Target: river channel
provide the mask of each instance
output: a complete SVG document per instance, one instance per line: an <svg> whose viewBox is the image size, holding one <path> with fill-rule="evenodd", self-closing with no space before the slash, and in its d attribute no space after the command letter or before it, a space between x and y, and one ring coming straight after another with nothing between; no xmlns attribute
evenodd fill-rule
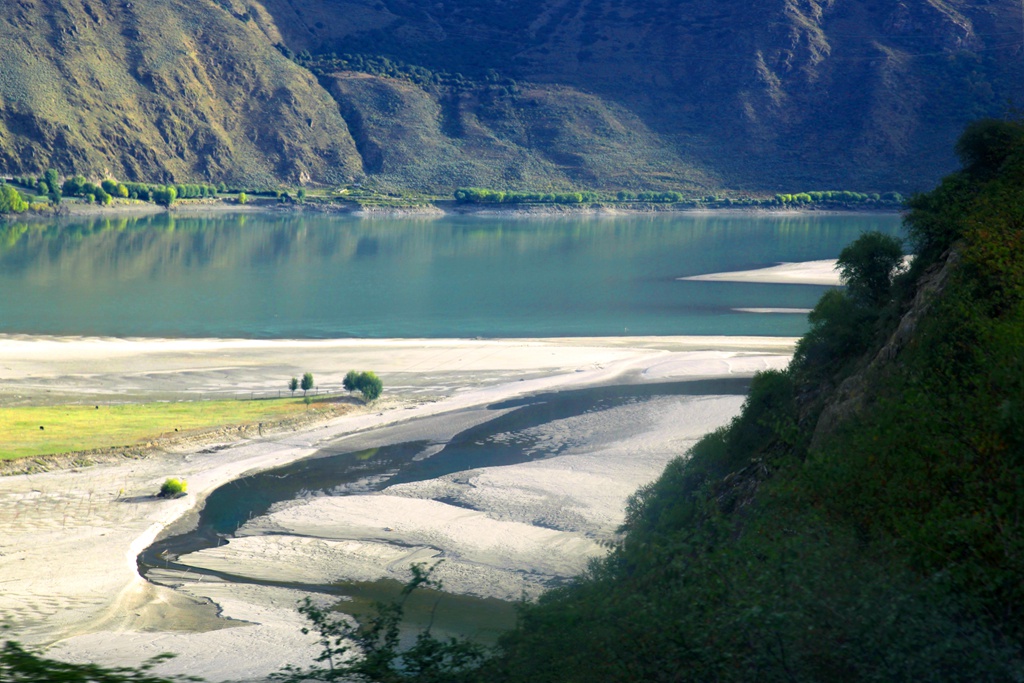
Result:
<svg viewBox="0 0 1024 683"><path fill-rule="evenodd" d="M0 290L19 294L0 298L0 333L133 337L276 338L434 338L686 335L801 335L806 328L805 310L814 305L824 288L802 285L682 281L679 277L836 257L841 249L867 229L898 234L901 220L896 214L817 215L687 214L527 219L464 217L394 220L294 214L221 215L203 218L169 215L43 223L0 223ZM750 311L789 310L789 314Z"/></svg>
<svg viewBox="0 0 1024 683"><path fill-rule="evenodd" d="M540 394L488 406L476 423L439 444L434 437L406 441L417 429L381 430L358 441L354 449L345 442L325 447L313 457L283 467L244 477L219 488L208 497L194 530L158 541L138 557L140 572L146 577L154 570L187 570L193 579L208 575L222 581L254 582L246 576L188 565L178 558L230 541L236 531L250 519L265 514L280 502L312 497L366 495L396 484L426 480L472 469L508 465L557 456L570 446L566 442L544 438L543 426L587 414L600 414L604 420L626 432L629 428L618 415L623 408L661 399L745 394L748 379L713 380L612 386ZM488 644L515 622L514 604L491 598L425 592L420 593L409 606L408 632L415 632L430 622L438 635L468 635ZM257 583L307 589L343 597L342 610L358 615L366 613L374 601L394 599L402 586L397 581L347 582L301 586L261 579ZM423 436L435 437L433 425L422 424L419 431Z"/></svg>

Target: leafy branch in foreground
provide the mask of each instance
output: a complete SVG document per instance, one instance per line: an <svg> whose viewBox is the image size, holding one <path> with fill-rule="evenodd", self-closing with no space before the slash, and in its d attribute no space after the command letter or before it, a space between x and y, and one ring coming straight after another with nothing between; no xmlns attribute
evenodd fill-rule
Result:
<svg viewBox="0 0 1024 683"><path fill-rule="evenodd" d="M203 679L193 676L168 678L151 675L151 669L174 656L170 654L162 654L148 660L138 668L124 667L107 668L92 664L75 664L47 658L26 649L16 641L6 641L0 649L0 681L15 683L169 683L188 681L202 681Z"/></svg>
<svg viewBox="0 0 1024 683"><path fill-rule="evenodd" d="M322 651L315 659L316 664L305 669L290 665L272 676L273 680L286 682L355 680L387 683L401 681L416 681L422 683L469 681L471 674L486 656L483 648L467 641L453 638L441 640L431 635L430 626L418 634L412 648L400 650L400 626L404 617L405 602L413 591L421 587L441 590L441 582L430 578L437 564L427 570L422 563L411 566L413 577L402 590L398 601L390 603L376 602L376 614L360 625L347 615L341 615L317 606L307 597L300 604L299 610L313 625L302 629L303 633L317 632Z"/></svg>

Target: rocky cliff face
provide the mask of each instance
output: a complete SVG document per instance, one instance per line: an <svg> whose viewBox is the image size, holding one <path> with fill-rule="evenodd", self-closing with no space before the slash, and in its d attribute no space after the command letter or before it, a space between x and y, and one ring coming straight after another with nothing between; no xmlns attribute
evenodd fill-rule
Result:
<svg viewBox="0 0 1024 683"><path fill-rule="evenodd" d="M0 165L13 172L53 166L130 177L273 179L332 183L348 179L447 191L456 185L534 187L813 189L831 187L907 191L921 188L952 168L951 143L968 119L1001 114L1006 102L1024 96L1024 40L1020 4L1013 1L771 0L755 3L732 0L451 0L332 0L152 0L143 4L108 0L21 0L8 5L0 27ZM331 55L389 59L388 67L326 59ZM296 64L283 55L311 57Z"/></svg>

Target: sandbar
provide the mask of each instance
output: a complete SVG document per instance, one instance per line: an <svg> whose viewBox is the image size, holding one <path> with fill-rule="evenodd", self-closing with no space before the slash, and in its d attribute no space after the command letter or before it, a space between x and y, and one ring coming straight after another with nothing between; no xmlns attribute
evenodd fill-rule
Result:
<svg viewBox="0 0 1024 683"><path fill-rule="evenodd" d="M173 398L279 391L290 376L312 370L322 388L336 386L349 369L375 370L385 381L385 396L374 404L320 425L212 446L184 448L78 469L0 478L0 519L6 534L0 536L0 609L17 639L68 660L130 665L166 650L181 655L157 668L157 674L189 673L213 680L259 680L287 663L306 663L317 648L312 636L302 636L295 603L303 590L167 578L168 586L149 583L138 575L135 556L168 528L185 529L206 494L244 474L276 467L316 453L320 448L375 438L381 430L436 430L436 441L479 420L489 404L532 393L603 385L744 376L788 363L794 338L679 337L482 340L164 340L2 336L0 340L0 400L12 402ZM444 582L469 595L536 595L548 581L578 573L622 520L625 498L702 433L727 421L740 409L741 396L679 398L616 414L608 425L629 427L620 433L592 421L549 425L541 438L574 439L560 456L505 468L482 468L425 482L391 487L378 494L327 499L312 506L286 505L254 521L226 546L198 553L197 564L231 563L236 572L304 580L402 576L416 558L446 557ZM189 481L189 496L172 501L152 497L166 476L181 476Z"/></svg>
<svg viewBox="0 0 1024 683"><path fill-rule="evenodd" d="M826 286L841 286L841 280L834 259L803 262L783 263L774 266L758 269L704 274L679 278L681 280L696 281L741 282L775 284L800 284Z"/></svg>

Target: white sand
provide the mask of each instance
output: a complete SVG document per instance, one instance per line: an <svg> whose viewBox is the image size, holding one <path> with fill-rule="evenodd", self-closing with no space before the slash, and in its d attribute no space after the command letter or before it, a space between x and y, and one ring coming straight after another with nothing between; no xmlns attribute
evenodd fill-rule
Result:
<svg viewBox="0 0 1024 683"><path fill-rule="evenodd" d="M799 284L842 287L836 259L801 262L785 262L774 266L752 270L711 273L679 278L679 280L762 283L779 284ZM913 259L913 255L905 255L898 270L903 271L908 269ZM792 312L786 309L736 309L751 312Z"/></svg>
<svg viewBox="0 0 1024 683"><path fill-rule="evenodd" d="M840 286L841 282L836 267L836 259L804 262L784 263L775 266L752 270L704 274L680 278L680 280L699 281L715 281L792 284L803 284L833 286Z"/></svg>
<svg viewBox="0 0 1024 683"><path fill-rule="evenodd" d="M806 315L811 312L812 309L802 308L794 308L773 307L769 308L737 308L731 309L740 312L744 312L762 314L791 314Z"/></svg>
<svg viewBox="0 0 1024 683"><path fill-rule="evenodd" d="M275 387L298 370L311 370L320 378L340 378L349 368L374 369L385 379L386 402L305 431L236 443L214 452L172 453L74 471L8 477L0 480L0 609L18 639L31 645L59 642L50 653L69 660L132 664L164 650L183 654L158 669L161 674L189 672L215 680L256 679L311 650L299 633L292 592L204 581L176 591L144 581L136 573L135 556L169 524L182 517L214 488L243 474L284 464L315 452L318 446L356 444L374 439L383 425L395 436L427 430L441 441L489 416L477 407L536 391L621 382L748 375L757 370L786 364L792 339L675 338L458 341L454 340L281 342L185 340L127 340L0 337L0 383L11 395L47 386L62 397L117 391L118 382L128 381L140 397L187 391L196 382L215 391L222 381L243 392ZM334 498L285 506L245 528L243 537L189 559L207 566L230 562L234 573L304 580L401 576L412 560L445 557L442 577L451 590L480 595L535 594L544 583L577 573L621 520L625 497L704 431L725 421L740 407L738 397L664 398L639 407L547 425L529 437L559 453L556 457L506 468L479 469L431 481L392 487L379 494ZM187 477L191 496L162 502L149 498L166 476ZM226 623L217 613L256 624ZM287 534L262 536L270 527Z"/></svg>

